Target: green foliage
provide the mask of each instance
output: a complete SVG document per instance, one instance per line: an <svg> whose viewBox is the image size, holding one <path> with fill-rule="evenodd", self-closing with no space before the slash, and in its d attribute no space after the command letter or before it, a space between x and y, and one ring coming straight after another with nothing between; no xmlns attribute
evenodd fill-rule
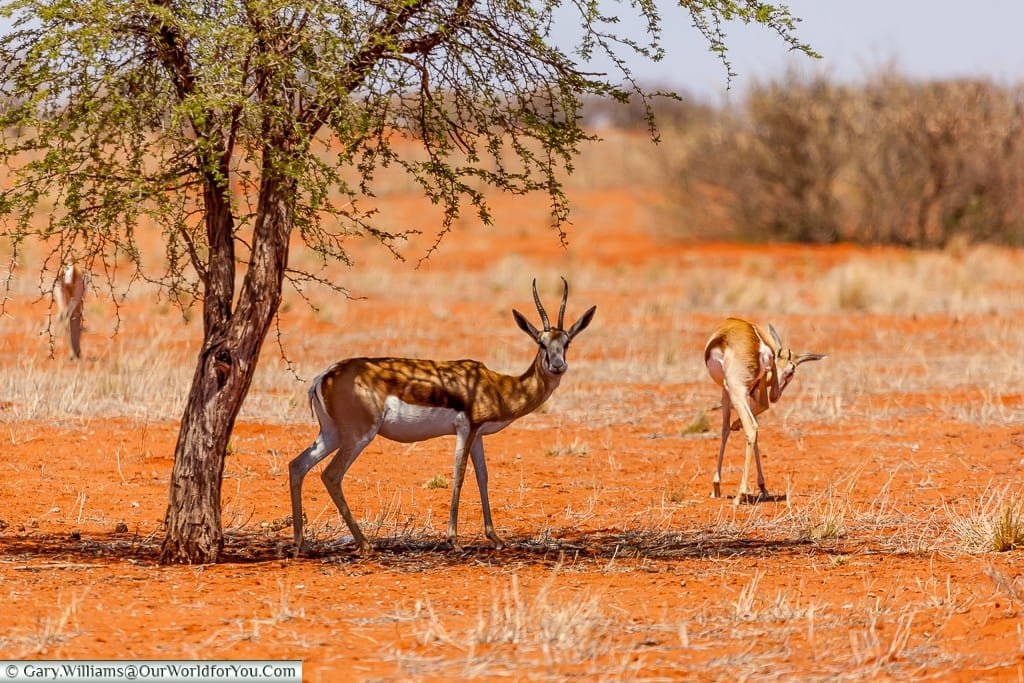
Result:
<svg viewBox="0 0 1024 683"><path fill-rule="evenodd" d="M254 247L249 240L264 207L260 199L270 174L289 187L290 219L307 245L327 263L346 260L345 241L366 235L396 249L398 240L417 227L385 225L367 202L377 193L377 173L384 167L401 167L444 212L439 241L468 204L485 224L491 217L482 188L489 186L515 193L546 192L559 235L568 213L561 181L586 134L578 125L583 96L640 102L649 118L651 95L635 83L624 59L629 53L660 60L661 23L656 4L646 1L633 6L648 22L648 40L640 42L613 34L619 19L592 4L498 2L389 0L382 3L254 1L196 2L125 0L86 4L72 0L10 0L1 3L0 66L0 159L13 183L0 197L4 228L16 251L25 239L37 237L51 245L49 272L71 258L95 268L127 261L143 276L167 287L173 299L185 307L200 295L211 263L210 199L215 195L231 217L231 237L240 260ZM798 50L812 52L794 37L795 20L785 8L754 1L697 0L680 3L726 65L724 21L757 22L771 29ZM142 220L163 228L167 263L142 263L134 232ZM580 42L571 52L554 45L554 21L572 21L574 11ZM589 73L584 61L597 54L612 55L618 71L608 75ZM315 272L288 273L295 285L327 281Z"/></svg>

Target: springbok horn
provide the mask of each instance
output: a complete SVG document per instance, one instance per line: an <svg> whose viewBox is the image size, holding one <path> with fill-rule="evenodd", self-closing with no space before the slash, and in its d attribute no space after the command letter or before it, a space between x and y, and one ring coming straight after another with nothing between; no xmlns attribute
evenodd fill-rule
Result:
<svg viewBox="0 0 1024 683"><path fill-rule="evenodd" d="M542 322L544 331L550 331L550 323L548 317L539 297L536 286L536 278L533 281L533 295L538 312Z"/></svg>
<svg viewBox="0 0 1024 683"><path fill-rule="evenodd" d="M564 276L562 278L564 289L558 316L558 320L557 329L564 329L563 322L568 293L568 284Z"/></svg>
<svg viewBox="0 0 1024 683"><path fill-rule="evenodd" d="M782 343L780 339L778 334L773 326L774 325L769 324L769 332L772 338L778 349L781 351L782 347Z"/></svg>

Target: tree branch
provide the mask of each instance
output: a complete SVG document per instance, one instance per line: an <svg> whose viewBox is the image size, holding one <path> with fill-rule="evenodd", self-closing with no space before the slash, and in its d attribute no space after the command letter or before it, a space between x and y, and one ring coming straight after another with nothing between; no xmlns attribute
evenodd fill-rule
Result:
<svg viewBox="0 0 1024 683"><path fill-rule="evenodd" d="M401 6L400 11L392 11L384 21L369 31L370 38L342 70L348 74L341 81L341 91L349 94L361 85L370 71L388 52L411 53L427 53L448 38L453 30L463 25L476 0L459 0L449 19L442 23L441 28L418 38L396 43L396 39L407 27L410 21L431 4L432 0L415 0ZM307 129L307 135L312 137L340 105L339 97L332 97L299 114L300 124Z"/></svg>

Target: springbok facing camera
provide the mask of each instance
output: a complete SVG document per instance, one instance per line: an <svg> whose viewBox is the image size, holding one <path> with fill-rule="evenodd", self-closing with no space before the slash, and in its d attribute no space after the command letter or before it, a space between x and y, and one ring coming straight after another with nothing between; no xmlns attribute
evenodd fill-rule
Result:
<svg viewBox="0 0 1024 683"><path fill-rule="evenodd" d="M562 328L568 293L568 284L562 277L564 288L556 327L552 328L533 281L533 296L544 329L538 330L518 311L512 310L516 323L539 347L532 364L520 377L495 373L476 360L437 361L401 358L352 358L336 363L314 379L308 395L321 429L314 443L288 465L296 557L302 549L303 523L301 492L303 479L312 467L332 453L336 453L321 475L324 485L352 533L359 552L367 554L373 550L357 523L342 492L342 478L361 452L378 435L397 442L416 442L446 435L456 435L454 472L447 540L456 549L458 507L468 456L472 459L482 505L485 534L497 549L505 545L493 528L488 496L487 474L482 437L497 432L538 408L553 392L568 368L565 357L570 342L591 323L597 306L589 308L567 331Z"/></svg>
<svg viewBox="0 0 1024 683"><path fill-rule="evenodd" d="M713 497L721 497L720 482L723 459L730 430L742 428L746 437L746 451L740 489L733 503L755 502L772 498L766 489L760 459L756 416L768 410L770 404L778 401L793 378L797 366L805 362L823 359L826 355L815 353L805 353L794 356L790 348L784 349L775 328L769 325L770 338L757 326L739 318L727 318L712 334L704 349L704 360L711 377L722 389L722 427L720 448L713 483ZM753 497L746 488L752 454L756 463L759 494ZM735 408L739 415L737 422L730 423L731 408Z"/></svg>
<svg viewBox="0 0 1024 683"><path fill-rule="evenodd" d="M66 328L69 348L69 354L72 359L77 359L81 357L81 335L84 321L83 310L83 302L88 280L88 275L79 270L75 264L69 264L64 267L63 275L54 288L54 296L58 309L58 322Z"/></svg>

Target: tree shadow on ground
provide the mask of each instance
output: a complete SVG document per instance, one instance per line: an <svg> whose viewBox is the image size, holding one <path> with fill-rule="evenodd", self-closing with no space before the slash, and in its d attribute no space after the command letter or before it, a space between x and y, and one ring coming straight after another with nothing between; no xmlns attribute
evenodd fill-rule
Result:
<svg viewBox="0 0 1024 683"><path fill-rule="evenodd" d="M422 533L372 539L374 553L367 557L359 555L348 541L316 541L296 559L292 558L293 546L289 537L264 532L243 530L226 533L222 564L250 564L290 562L375 567L411 572L458 566L502 567L514 564L558 565L563 564L605 566L613 562L648 562L669 563L701 559L813 555L831 556L851 553L836 542L824 543L807 539L755 538L713 530L679 531L625 530L549 532L539 536L508 536L505 549L494 549L487 541L468 542L460 549L452 549L440 535ZM31 533L17 535L0 533L0 561L30 569L34 565L82 565L127 562L140 565L158 565L161 539L153 535L142 537L126 533L70 534Z"/></svg>

